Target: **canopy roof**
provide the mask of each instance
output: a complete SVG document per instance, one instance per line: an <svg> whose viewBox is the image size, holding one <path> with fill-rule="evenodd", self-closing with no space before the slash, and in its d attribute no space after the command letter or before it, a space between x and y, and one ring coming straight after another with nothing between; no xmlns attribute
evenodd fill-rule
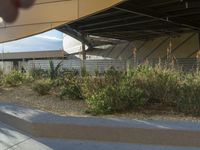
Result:
<svg viewBox="0 0 200 150"><path fill-rule="evenodd" d="M7 61L20 60L31 60L35 59L33 60L42 59L56 59L63 58L67 56L67 53L65 51L61 50L51 50L47 51L38 51L24 52L2 53L0 54L0 58L1 62L3 60Z"/></svg>
<svg viewBox="0 0 200 150"><path fill-rule="evenodd" d="M69 32L69 27L78 32L90 35L98 36L128 40L136 40L149 39L153 38L167 35L172 36L187 32L200 32L200 0L127 0L120 4L109 9L105 11L71 23L58 28L57 29L64 32Z"/></svg>
<svg viewBox="0 0 200 150"><path fill-rule="evenodd" d="M74 21L92 14L108 8L124 0L36 0L36 2L32 8L27 10L21 10L20 15L17 20L17 21L11 24L8 24L4 22L0 23L0 42L3 42L10 41L22 38L43 32L54 28L64 24L74 22Z"/></svg>

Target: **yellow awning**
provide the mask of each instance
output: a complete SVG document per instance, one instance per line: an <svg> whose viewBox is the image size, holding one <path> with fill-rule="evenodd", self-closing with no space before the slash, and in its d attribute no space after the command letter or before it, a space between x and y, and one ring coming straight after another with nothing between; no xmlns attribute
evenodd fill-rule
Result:
<svg viewBox="0 0 200 150"><path fill-rule="evenodd" d="M125 0L36 0L36 2L33 7L27 10L20 10L20 15L16 21L14 23L10 24L4 22L0 23L0 43L14 40L26 37L46 31L54 28L63 24L69 23L81 18L111 7L112 6L124 1Z"/></svg>

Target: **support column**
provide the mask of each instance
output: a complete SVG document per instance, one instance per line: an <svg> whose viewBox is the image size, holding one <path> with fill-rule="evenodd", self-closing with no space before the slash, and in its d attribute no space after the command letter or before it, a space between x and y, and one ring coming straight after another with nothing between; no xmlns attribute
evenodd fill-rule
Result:
<svg viewBox="0 0 200 150"><path fill-rule="evenodd" d="M83 40L82 45L82 59L83 61L86 60L86 46L84 41L86 40Z"/></svg>
<svg viewBox="0 0 200 150"><path fill-rule="evenodd" d="M197 67L196 68L196 72L199 73L200 61L200 34L198 34L198 41L199 39L198 44L199 49L196 54L196 61Z"/></svg>
<svg viewBox="0 0 200 150"><path fill-rule="evenodd" d="M82 33L82 50L81 54L82 52L82 57L81 70L81 76L85 76L87 72L85 64L86 56L86 46L85 37L86 37L84 33Z"/></svg>

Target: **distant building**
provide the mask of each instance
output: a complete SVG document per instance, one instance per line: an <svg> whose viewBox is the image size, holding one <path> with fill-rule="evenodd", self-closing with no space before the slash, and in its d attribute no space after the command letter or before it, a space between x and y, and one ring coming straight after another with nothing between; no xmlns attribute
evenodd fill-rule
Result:
<svg viewBox="0 0 200 150"><path fill-rule="evenodd" d="M0 56L0 69L2 69L5 73L9 73L10 71L15 69L16 70L21 70L21 68L25 68L23 69L28 70L34 67L35 63L32 62L40 60L42 66L43 62L48 62L48 61L53 59L54 60L61 60L66 59L67 55L67 54L65 51L61 50L54 50L52 51L38 51L24 52L6 53L1 53Z"/></svg>

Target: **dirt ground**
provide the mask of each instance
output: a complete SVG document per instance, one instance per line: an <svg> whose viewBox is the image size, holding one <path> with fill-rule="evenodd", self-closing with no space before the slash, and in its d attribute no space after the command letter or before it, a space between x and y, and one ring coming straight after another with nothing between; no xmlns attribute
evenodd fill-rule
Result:
<svg viewBox="0 0 200 150"><path fill-rule="evenodd" d="M35 92L32 90L31 86L25 85L17 87L13 87L1 88L0 91L0 102L13 103L21 106L25 106L30 108L34 108L62 115L66 115L75 116L84 115L85 109L86 111L87 106L84 101L66 100L61 100L53 93L50 94L52 95L40 96Z"/></svg>
<svg viewBox="0 0 200 150"><path fill-rule="evenodd" d="M31 89L31 86L25 85L17 87L6 87L0 88L0 102L11 103L26 107L33 108L45 111L50 112L64 116L89 116L91 115L84 113L87 109L87 105L84 101L74 100L60 100L56 95L56 90L50 95L44 96L40 96ZM134 119L158 119L177 120L189 120L200 121L199 117L186 116L183 114L178 114L170 110L171 109L165 110L152 109L150 110L134 111L109 115L102 115L97 117L109 118L113 118Z"/></svg>

